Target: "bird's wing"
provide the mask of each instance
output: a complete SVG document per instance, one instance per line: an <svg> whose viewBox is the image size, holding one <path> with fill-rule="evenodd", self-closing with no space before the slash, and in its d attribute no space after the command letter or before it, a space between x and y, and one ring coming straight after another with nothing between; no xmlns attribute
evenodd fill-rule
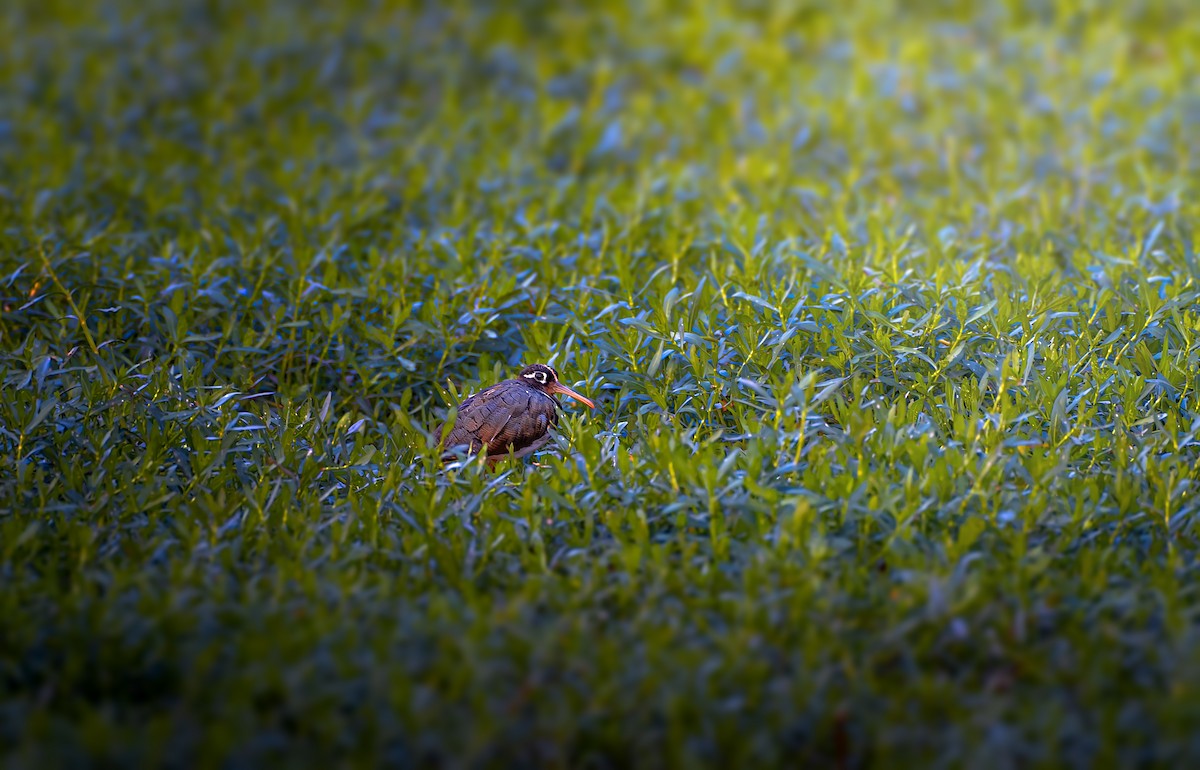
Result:
<svg viewBox="0 0 1200 770"><path fill-rule="evenodd" d="M522 383L509 381L487 389L469 398L459 407L457 419L445 443L447 449L459 447L477 451L485 447L489 455L506 454L511 446L515 453L544 439L550 426L557 424L556 402L552 398Z"/></svg>
<svg viewBox="0 0 1200 770"><path fill-rule="evenodd" d="M459 447L466 447L476 452L485 443L479 434L486 423L486 418L492 411L492 401L496 391L500 389L500 385L495 385L469 397L459 405L455 422L445 442L446 450ZM444 424L438 435L444 430Z"/></svg>
<svg viewBox="0 0 1200 770"><path fill-rule="evenodd" d="M556 403L552 397L530 389L528 393L506 393L505 397L511 404L502 423L500 414L491 426L493 430L488 443L488 454L507 454L510 450L521 455L523 450L546 443L550 427L557 425Z"/></svg>

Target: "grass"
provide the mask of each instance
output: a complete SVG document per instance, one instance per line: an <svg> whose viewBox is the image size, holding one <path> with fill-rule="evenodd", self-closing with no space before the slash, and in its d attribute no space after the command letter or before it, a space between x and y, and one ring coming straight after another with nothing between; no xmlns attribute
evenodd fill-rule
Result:
<svg viewBox="0 0 1200 770"><path fill-rule="evenodd" d="M1187 2L838 3L581 6L464 3L110 2L17 2L0 11L0 755L5 765L598 767L657 766L1183 767L1200 757L1200 598L1196 585L1200 465L1200 260L1195 253L1200 17ZM557 446L533 464L439 466L434 431L458 398L540 360L599 404L591 414L568 408Z"/></svg>

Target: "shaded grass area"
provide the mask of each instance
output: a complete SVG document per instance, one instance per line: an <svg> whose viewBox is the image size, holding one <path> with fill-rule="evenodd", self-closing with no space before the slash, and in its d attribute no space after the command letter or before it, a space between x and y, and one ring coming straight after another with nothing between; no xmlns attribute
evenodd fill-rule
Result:
<svg viewBox="0 0 1200 770"><path fill-rule="evenodd" d="M903 13L894 3L779 5L346 4L321 10L281 1L21 3L0 14L0 759L29 768L81 762L254 767L272 761L430 766L860 766L922 761L932 766L1177 765L1200 756L1200 598L1195 591L1200 267L1194 250L1200 18L1188 3L943 3ZM546 360L599 407L567 413L557 448L532 465L439 467L434 431L459 396Z"/></svg>

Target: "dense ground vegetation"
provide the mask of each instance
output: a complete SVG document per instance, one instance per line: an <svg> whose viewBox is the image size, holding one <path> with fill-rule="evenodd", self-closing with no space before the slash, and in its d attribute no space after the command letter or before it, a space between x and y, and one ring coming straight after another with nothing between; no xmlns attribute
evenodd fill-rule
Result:
<svg viewBox="0 0 1200 770"><path fill-rule="evenodd" d="M0 761L28 768L84 761L258 768L272 759L329 768L334 758L431 766L768 766L787 763L1001 767L1177 764L1200 759L1199 467L1200 258L1194 250L1200 140L1200 15L1189 2L1060 2L825 3L451 4L128 1L83 3L13 0L0 16ZM567 409L557 447L532 464L439 466L430 444L459 396L545 360L599 406Z"/></svg>

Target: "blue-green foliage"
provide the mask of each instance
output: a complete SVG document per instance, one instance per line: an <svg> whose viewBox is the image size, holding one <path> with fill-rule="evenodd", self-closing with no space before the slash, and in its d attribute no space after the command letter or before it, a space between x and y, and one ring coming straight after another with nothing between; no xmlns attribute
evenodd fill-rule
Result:
<svg viewBox="0 0 1200 770"><path fill-rule="evenodd" d="M1200 268L1193 246L1200 146L1200 15L1190 2L794 3L343 3L12 0L0 16L0 761L31 768L84 761L256 768L271 763L484 767L771 766L1183 766L1200 758L1200 599L1196 589ZM460 397L542 360L599 405L567 409L557 446L534 464L440 466L433 448L439 423Z"/></svg>

